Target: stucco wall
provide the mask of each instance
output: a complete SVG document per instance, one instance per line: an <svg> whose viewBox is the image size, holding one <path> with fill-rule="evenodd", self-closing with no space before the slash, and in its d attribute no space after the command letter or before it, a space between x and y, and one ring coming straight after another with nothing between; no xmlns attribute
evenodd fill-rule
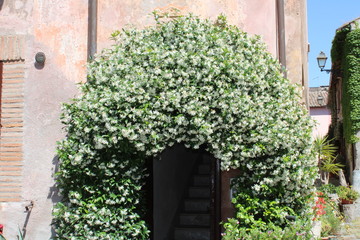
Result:
<svg viewBox="0 0 360 240"><path fill-rule="evenodd" d="M24 211L26 206L33 200L34 206L27 222L27 239L49 239L52 234L50 226L52 205L59 199L54 184L54 173L56 169L56 142L65 136L59 119L61 102L69 101L77 92L76 83L86 81L87 22L88 0L0 0L0 35L20 35L24 37L24 52L23 57L25 65L24 102L23 162L21 202L0 202L0 224L4 224L5 236L11 239L16 239L17 226L23 227L28 213ZM278 52L277 35L276 0L200 0L196 1L184 0L156 0L152 1L138 0L128 0L120 1L100 0L98 7L98 51L112 44L108 37L114 31L130 25L142 27L154 24L151 13L155 9L163 10L172 7L179 8L183 13L192 12L200 16L214 19L221 13L227 15L229 22L238 26L251 34L261 35L271 53L276 57ZM306 85L306 67L307 57L305 49L306 39L306 29L305 0L287 0L285 8L286 33L288 77L294 82ZM34 57L37 52L44 52L46 56L46 61L43 69L34 65Z"/></svg>
<svg viewBox="0 0 360 240"><path fill-rule="evenodd" d="M111 33L124 27L131 26L141 27L153 25L154 21L151 13L155 10L164 11L174 8L179 9L183 15L190 12L205 18L215 19L219 14L225 14L230 24L236 25L243 30L253 35L260 35L267 46L269 51L276 57L279 53L276 7L276 0L199 0L195 1L185 0L176 0L172 1L166 0L149 1L137 0L126 0L119 4L115 4L109 0L104 0L99 5L98 11L99 16L98 49L100 50L111 45L109 38ZM308 72L307 68L308 56L307 25L306 4L306 0L285 0L285 35L287 76L291 82L302 86L304 102L308 104Z"/></svg>
<svg viewBox="0 0 360 240"><path fill-rule="evenodd" d="M261 35L268 45L269 50L276 56L276 29L275 0L269 0L265 1L261 0L199 0L195 1L189 0L177 0L173 1L165 0L150 1L138 0L128 0L122 1L122 4L115 4L109 0L103 0L99 6L99 48L101 49L110 45L108 38L112 32L126 26L134 26L141 27L155 24L151 13L155 10L165 11L174 7L178 9L185 14L190 12L202 17L214 19L219 15L223 13L227 16L229 22L252 34L256 34Z"/></svg>
<svg viewBox="0 0 360 240"><path fill-rule="evenodd" d="M286 58L287 76L291 82L303 86L302 89L304 102L307 106L309 105L308 98L308 47L307 22L307 8L306 1L298 0L284 0L285 4L285 20L286 54Z"/></svg>
<svg viewBox="0 0 360 240"><path fill-rule="evenodd" d="M64 137L59 119L60 109L60 103L67 101L77 93L75 82L85 81L85 76L87 24L87 1L30 1L20 0L8 1L4 0L1 7L0 14L0 35L23 35L25 40L24 46L25 76L23 93L25 100L23 118L24 125L23 140L23 161L22 184L22 194L20 202L6 202L0 203L0 224L4 224L4 235L9 239L16 239L18 225L22 229L28 216L26 239L49 239L52 234L50 226L52 217L51 212L53 204L58 198L54 187L53 175L55 168L55 152L56 142ZM38 51L45 52L47 59L44 67L37 69L34 64L34 56ZM34 206L29 216L24 207L29 205L33 200Z"/></svg>
<svg viewBox="0 0 360 240"><path fill-rule="evenodd" d="M328 133L329 127L331 123L331 114L330 109L329 109L325 107L317 107L315 108L310 108L310 115L312 119L316 121L316 126L313 130L313 137L322 137L326 135Z"/></svg>

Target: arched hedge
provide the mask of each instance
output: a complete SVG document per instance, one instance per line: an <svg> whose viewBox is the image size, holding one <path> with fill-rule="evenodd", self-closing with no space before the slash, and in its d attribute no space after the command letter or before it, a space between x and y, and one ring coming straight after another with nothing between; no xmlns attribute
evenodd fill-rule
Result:
<svg viewBox="0 0 360 240"><path fill-rule="evenodd" d="M68 104L64 104L62 119L68 136L58 146L60 169L57 176L63 199L55 209L55 225L58 236L63 239L148 239L148 229L144 221L143 186L147 176L143 161L146 157L158 155L166 148L177 142L184 143L187 147L195 149L206 143L210 153L220 160L222 170L237 168L243 171L243 176L238 179L239 187L238 192L256 198L271 200L281 207L282 211L277 217L262 220L282 223L279 217L290 213L299 214L308 208L304 205L316 173L311 152L311 134L310 121L306 111L300 104L301 98L295 87L284 78L277 60L272 57L258 37L251 37L234 26L229 26L221 15L215 23L189 15L169 21L157 22L156 26L141 30L129 29L114 34L115 45L99 54L89 65L88 81L81 85L81 95Z"/></svg>

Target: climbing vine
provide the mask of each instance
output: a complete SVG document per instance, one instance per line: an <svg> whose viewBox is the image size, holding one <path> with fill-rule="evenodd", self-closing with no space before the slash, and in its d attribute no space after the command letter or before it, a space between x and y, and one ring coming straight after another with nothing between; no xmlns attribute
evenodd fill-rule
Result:
<svg viewBox="0 0 360 240"><path fill-rule="evenodd" d="M352 30L350 26L348 26L338 31L333 41L332 52L332 58L337 68L342 70L342 99L341 99L343 119L343 128L344 136L347 142L352 143L358 141L356 134L360 129L360 29L356 29ZM337 114L334 108L333 110L333 114Z"/></svg>
<svg viewBox="0 0 360 240"><path fill-rule="evenodd" d="M58 237L62 239L148 239L149 231L145 221L144 186L147 177L145 165L145 158L159 155L162 151L176 143L182 143L189 148L196 149L205 144L208 151L221 161L221 170L241 169L243 174L238 180L238 192L246 192L247 196L258 199L267 199L285 211L278 211L275 215L283 217L288 213L301 214L307 210L306 200L311 188L316 171L311 149L311 125L297 88L284 78L277 60L272 57L258 37L252 37L233 26L228 25L223 15L213 22L189 15L169 21L157 21L156 26L143 29L127 29L113 34L115 44L96 57L88 66L88 81L80 86L81 94L69 104L64 104L62 119L68 137L59 143L58 150L60 164L56 179L63 198L55 209L55 226Z"/></svg>

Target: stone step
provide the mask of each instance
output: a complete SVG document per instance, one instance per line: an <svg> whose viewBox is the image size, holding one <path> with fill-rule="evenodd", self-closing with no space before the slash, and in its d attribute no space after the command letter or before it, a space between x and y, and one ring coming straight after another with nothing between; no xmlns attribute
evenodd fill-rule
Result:
<svg viewBox="0 0 360 240"><path fill-rule="evenodd" d="M209 174L210 172L210 168L211 168L209 164L200 164L198 167L198 173L201 174Z"/></svg>
<svg viewBox="0 0 360 240"><path fill-rule="evenodd" d="M188 193L189 198L209 198L210 196L210 187L206 186L202 186L204 187L190 187Z"/></svg>
<svg viewBox="0 0 360 240"><path fill-rule="evenodd" d="M197 174L199 175L194 175L193 180L193 186L210 186L210 175L204 174Z"/></svg>
<svg viewBox="0 0 360 240"><path fill-rule="evenodd" d="M210 229L208 228L177 228L175 229L174 240L210 240Z"/></svg>
<svg viewBox="0 0 360 240"><path fill-rule="evenodd" d="M196 213L192 213L190 214L181 214L180 217L180 225L183 226L190 226L195 227L193 226L204 227L209 227L210 225L210 214Z"/></svg>
<svg viewBox="0 0 360 240"><path fill-rule="evenodd" d="M184 202L184 211L187 213L206 213L209 211L210 205L210 200L208 199L186 199Z"/></svg>

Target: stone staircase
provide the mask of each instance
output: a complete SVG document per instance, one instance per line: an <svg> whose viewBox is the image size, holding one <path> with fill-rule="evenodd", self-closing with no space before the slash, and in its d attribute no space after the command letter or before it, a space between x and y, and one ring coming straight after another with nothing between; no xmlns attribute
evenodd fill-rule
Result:
<svg viewBox="0 0 360 240"><path fill-rule="evenodd" d="M197 172L193 175L192 183L188 189L188 193L187 197L184 201L182 210L179 215L178 219L178 223L174 231L174 240L210 240L211 236L210 219L210 190L211 186L210 179L210 174L211 168L209 159L204 158L198 166Z"/></svg>

